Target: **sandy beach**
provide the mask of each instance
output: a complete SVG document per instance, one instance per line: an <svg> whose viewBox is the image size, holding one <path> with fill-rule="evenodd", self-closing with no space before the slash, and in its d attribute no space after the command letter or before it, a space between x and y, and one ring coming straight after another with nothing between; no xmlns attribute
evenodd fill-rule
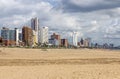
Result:
<svg viewBox="0 0 120 79"><path fill-rule="evenodd" d="M41 49L34 49L16 48L0 48L0 79L120 79L120 51L111 50L93 49L49 49L45 50Z"/></svg>

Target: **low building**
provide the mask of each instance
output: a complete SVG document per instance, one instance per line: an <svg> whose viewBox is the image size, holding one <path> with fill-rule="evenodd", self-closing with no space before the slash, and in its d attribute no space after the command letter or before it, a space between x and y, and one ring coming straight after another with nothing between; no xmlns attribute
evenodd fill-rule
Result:
<svg viewBox="0 0 120 79"><path fill-rule="evenodd" d="M62 45L61 44L61 39L60 35L59 35L55 33L54 32L52 36L51 34L51 40L55 40L56 41L58 46Z"/></svg>
<svg viewBox="0 0 120 79"><path fill-rule="evenodd" d="M89 47L89 40L87 39L85 39L83 43L84 45L84 47Z"/></svg>
<svg viewBox="0 0 120 79"><path fill-rule="evenodd" d="M78 45L81 47L90 47L90 38L86 38L86 39L81 38L80 42L78 42Z"/></svg>
<svg viewBox="0 0 120 79"><path fill-rule="evenodd" d="M56 45L54 46L59 46L59 41L56 39L49 39L49 44Z"/></svg>

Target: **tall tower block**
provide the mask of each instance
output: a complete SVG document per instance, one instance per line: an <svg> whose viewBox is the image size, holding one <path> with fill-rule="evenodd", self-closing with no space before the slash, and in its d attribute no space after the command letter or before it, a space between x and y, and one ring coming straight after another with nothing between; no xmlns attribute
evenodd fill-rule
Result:
<svg viewBox="0 0 120 79"><path fill-rule="evenodd" d="M36 40L35 38L36 41L34 42L38 43L39 35L39 20L36 16L35 18L32 18L31 21L31 27L33 31L34 29L36 36L35 34Z"/></svg>

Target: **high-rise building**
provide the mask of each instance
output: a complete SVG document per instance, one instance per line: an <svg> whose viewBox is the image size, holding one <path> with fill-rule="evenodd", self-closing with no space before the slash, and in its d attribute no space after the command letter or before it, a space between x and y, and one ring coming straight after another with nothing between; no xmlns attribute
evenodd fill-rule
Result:
<svg viewBox="0 0 120 79"><path fill-rule="evenodd" d="M9 40L9 28L3 27L1 31L1 36L3 40Z"/></svg>
<svg viewBox="0 0 120 79"><path fill-rule="evenodd" d="M36 41L34 42L38 43L39 35L40 37L39 32L40 31L39 24L39 20L37 17L33 18L31 20L31 27L33 31L34 29L36 39L35 37L35 39Z"/></svg>
<svg viewBox="0 0 120 79"><path fill-rule="evenodd" d="M3 27L1 31L1 35L3 44L4 45L8 46L9 44L9 29L5 27Z"/></svg>
<svg viewBox="0 0 120 79"><path fill-rule="evenodd" d="M72 41L74 46L77 46L78 44L78 33L77 32L73 32L73 34Z"/></svg>
<svg viewBox="0 0 120 79"><path fill-rule="evenodd" d="M27 26L24 26L22 29L22 41L26 44L24 45L31 46L33 45L33 33L32 29Z"/></svg>
<svg viewBox="0 0 120 79"><path fill-rule="evenodd" d="M15 34L15 30L9 30L9 40L14 40L14 42L16 37Z"/></svg>
<svg viewBox="0 0 120 79"><path fill-rule="evenodd" d="M16 45L16 41L15 38L16 38L15 34L15 30L9 30L9 45Z"/></svg>
<svg viewBox="0 0 120 79"><path fill-rule="evenodd" d="M39 29L39 20L36 16L35 18L32 18L31 21L31 26L32 30L38 31Z"/></svg>
<svg viewBox="0 0 120 79"><path fill-rule="evenodd" d="M48 43L48 27L42 27L44 28L40 28L40 40L39 38L40 41L38 42L43 43Z"/></svg>
<svg viewBox="0 0 120 79"><path fill-rule="evenodd" d="M14 30L11 30L7 28L3 27L3 29L1 31L1 36L5 45L18 45L18 39L19 41L18 34L18 29L15 28Z"/></svg>
<svg viewBox="0 0 120 79"><path fill-rule="evenodd" d="M19 45L19 29L17 28L15 28L15 37L16 45Z"/></svg>

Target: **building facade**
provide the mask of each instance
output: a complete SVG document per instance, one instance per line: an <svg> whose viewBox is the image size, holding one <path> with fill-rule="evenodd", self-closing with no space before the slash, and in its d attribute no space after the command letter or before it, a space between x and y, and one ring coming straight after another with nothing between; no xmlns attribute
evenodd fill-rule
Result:
<svg viewBox="0 0 120 79"><path fill-rule="evenodd" d="M37 44L37 40L36 37L37 39L36 31L35 30L31 30L33 31L33 45L36 46Z"/></svg>
<svg viewBox="0 0 120 79"><path fill-rule="evenodd" d="M15 30L9 30L9 45L16 45L16 39L15 41L16 37L15 34Z"/></svg>
<svg viewBox="0 0 120 79"><path fill-rule="evenodd" d="M43 27L41 28L40 29L40 37L39 42L42 43L48 43L48 27Z"/></svg>
<svg viewBox="0 0 120 79"><path fill-rule="evenodd" d="M1 31L1 35L4 45L8 46L9 45L17 45L18 43L19 38L18 37L18 29L15 28L14 30L11 30L7 28L3 27Z"/></svg>
<svg viewBox="0 0 120 79"><path fill-rule="evenodd" d="M78 33L77 32L73 32L72 42L74 46L78 46Z"/></svg>
<svg viewBox="0 0 120 79"><path fill-rule="evenodd" d="M68 40L66 39L61 39L61 46L68 47Z"/></svg>
<svg viewBox="0 0 120 79"><path fill-rule="evenodd" d="M90 39L88 38L87 37L84 41L84 47L89 47L90 45Z"/></svg>
<svg viewBox="0 0 120 79"><path fill-rule="evenodd" d="M38 43L39 39L39 34L40 30L39 25L39 20L37 17L33 18L31 20L31 25L32 31L33 29L36 35L35 36L36 38L35 39L36 41L34 42Z"/></svg>
<svg viewBox="0 0 120 79"><path fill-rule="evenodd" d="M56 39L49 39L49 43L52 45L59 46L59 41Z"/></svg>
<svg viewBox="0 0 120 79"><path fill-rule="evenodd" d="M38 31L39 29L39 20L36 16L35 18L32 18L31 21L31 26L32 30Z"/></svg>
<svg viewBox="0 0 120 79"><path fill-rule="evenodd" d="M1 36L3 40L9 40L9 29L5 27L3 27L1 31Z"/></svg>
<svg viewBox="0 0 120 79"><path fill-rule="evenodd" d="M59 35L55 33L54 32L52 36L51 34L51 40L57 40L58 44L59 47L61 44L61 39L60 35Z"/></svg>
<svg viewBox="0 0 120 79"><path fill-rule="evenodd" d="M27 26L24 26L22 29L22 40L26 46L32 46L33 44L33 33L32 29Z"/></svg>
<svg viewBox="0 0 120 79"><path fill-rule="evenodd" d="M19 32L19 42L22 42L22 32Z"/></svg>
<svg viewBox="0 0 120 79"><path fill-rule="evenodd" d="M15 28L15 37L16 45L19 45L19 29L17 28Z"/></svg>
<svg viewBox="0 0 120 79"><path fill-rule="evenodd" d="M8 46L9 44L9 29L5 27L3 27L1 31L1 33L2 41L3 45Z"/></svg>

